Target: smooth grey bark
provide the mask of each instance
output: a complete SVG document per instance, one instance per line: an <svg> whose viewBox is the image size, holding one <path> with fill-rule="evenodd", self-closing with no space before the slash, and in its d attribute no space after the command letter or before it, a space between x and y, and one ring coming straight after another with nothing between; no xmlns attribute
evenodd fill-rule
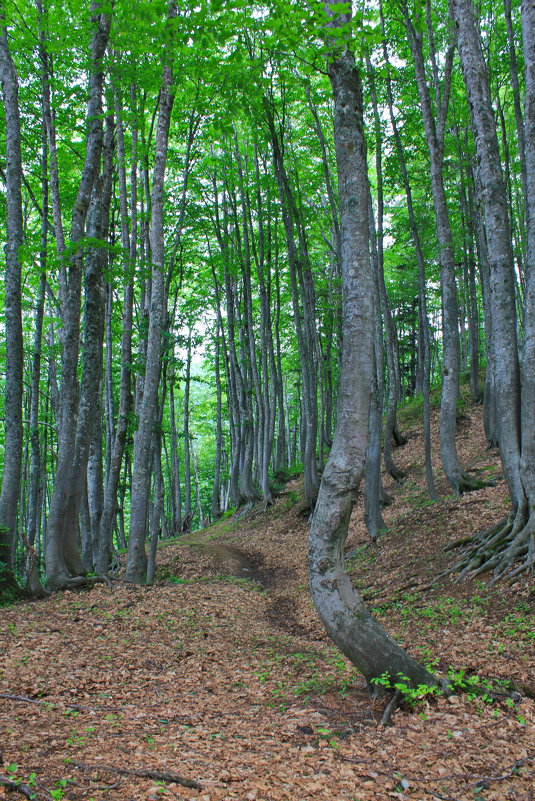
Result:
<svg viewBox="0 0 535 801"><path fill-rule="evenodd" d="M174 97L172 55L172 35L168 45L163 73L155 147L155 158L152 183L150 240L152 273L149 326L146 357L146 366L141 407L139 411L139 424L134 443L134 466L132 480L130 526L126 571L126 581L140 583L145 577L147 560L144 546L147 528L150 481L150 451L153 427L157 418L158 390L161 364L162 336L166 319L165 265L163 203L163 193L169 129ZM169 7L168 18L170 22L177 16L177 7L172 1Z"/></svg>
<svg viewBox="0 0 535 801"><path fill-rule="evenodd" d="M381 452L383 408L384 404L384 363L382 318L379 285L379 251L373 211L371 191L368 195L369 217L369 233L370 241L373 293L373 355L374 365L369 425L368 444L365 463L364 513L367 530L371 540L375 541L379 535L386 527L381 511L382 492L381 481Z"/></svg>
<svg viewBox="0 0 535 801"><path fill-rule="evenodd" d="M30 417L30 438L31 456L28 495L26 543L27 553L24 573L26 585L30 592L40 594L42 590L38 575L36 545L40 529L40 521L39 517L41 496L41 447L39 431L39 404L43 321L46 286L46 241L47 222L46 217L47 204L46 200L47 185L46 179L43 183L43 211L41 249L40 260L41 274L35 312L35 319L32 364Z"/></svg>
<svg viewBox="0 0 535 801"><path fill-rule="evenodd" d="M462 152L459 148L459 166L461 179L460 196L464 243L464 251L463 262L465 303L468 321L468 349L470 364L470 386L472 401L479 404L482 400L479 384L479 316L477 298L476 275L476 269L474 249L474 219L471 214L473 207L470 203L469 190L467 186L471 176L470 171L465 171L463 164Z"/></svg>
<svg viewBox="0 0 535 801"><path fill-rule="evenodd" d="M227 335L227 346L225 350L226 370L228 386L228 399L231 457L229 485L229 504L236 507L246 498L242 494L242 486L240 471L243 452L249 424L245 396L244 379L236 345L237 335L237 326L234 295L234 282L230 270L231 253L228 217L228 202L227 191L223 192L222 214L219 205L219 190L217 182L217 176L213 173L212 180L214 203L214 229L223 261L224 281L223 291L225 299ZM215 269L212 261L212 270L216 295L217 312L221 331L224 331L221 310L221 293Z"/></svg>
<svg viewBox="0 0 535 801"><path fill-rule="evenodd" d="M153 471L154 475L153 486L153 500L150 523L150 544L147 568L147 575L146 584L153 584L156 572L156 558L158 539L166 539L166 530L164 492L164 484L162 472L161 457L161 433L158 431L153 434ZM159 415L160 419L163 412L163 402Z"/></svg>
<svg viewBox="0 0 535 801"><path fill-rule="evenodd" d="M184 381L183 420L184 452L185 474L184 472L185 495L184 513L186 518L192 518L192 504L191 457L190 412L191 369L192 355L192 332L190 327L188 332L186 362L186 369Z"/></svg>
<svg viewBox="0 0 535 801"><path fill-rule="evenodd" d="M535 5L529 0L522 0L521 6L525 72L525 107L527 211L528 223L526 265L526 282L524 300L524 337L521 366L522 395L521 400L521 461L520 466L522 482L529 503L529 517L523 532L513 546L513 554L507 554L508 560L512 556L518 558L521 554L515 551L516 547L522 547L522 554L527 545L525 566L532 570L535 563L535 511L535 336L535 79Z"/></svg>
<svg viewBox="0 0 535 801"><path fill-rule="evenodd" d="M384 273L384 203L382 157L381 126L373 70L371 63L368 58L368 71L374 119L377 213L376 230L373 235L375 239L377 252L376 263L378 298L384 323L388 378L388 391L386 417L383 442L383 450L385 465L389 473L395 481L399 482L406 476L394 463L392 451L392 443L397 426L397 407L399 400L400 379L399 374L399 360L395 328L389 299L386 288Z"/></svg>
<svg viewBox="0 0 535 801"><path fill-rule="evenodd" d="M275 365L273 373L278 407L277 432L275 456L275 473L276 473L286 468L289 462L288 449L288 439L286 429L286 415L284 397L284 387L282 363L282 355L280 330L281 306L280 281L277 265L274 270L275 288L275 313L274 322L275 332L274 355ZM275 266L278 260L275 258Z"/></svg>
<svg viewBox="0 0 535 801"><path fill-rule="evenodd" d="M460 363L459 316L452 234L443 177L444 137L448 105L453 61L453 46L449 46L446 55L442 85L438 79L438 72L433 47L430 47L436 108L436 119L432 108L430 91L427 81L423 53L422 19L414 21L405 0L403 0L402 9L408 40L413 58L426 139L430 160L431 184L439 245L440 277L442 296L442 330L443 352L441 406L440 411L440 450L443 467L448 480L457 494L480 488L483 484L464 471L459 463L456 445L456 403L458 394Z"/></svg>
<svg viewBox="0 0 535 801"><path fill-rule="evenodd" d="M243 162L236 131L235 132L235 159L238 173L239 213L236 208L236 217L240 218L242 235L241 239L240 258L242 273L243 311L243 356L246 367L245 374L249 376L248 406L251 422L256 408L257 425L252 422L248 435L249 450L247 463L242 471L242 482L247 489L247 501L252 502L260 497L249 474L255 465L260 474L260 479L264 500L268 503L272 502L267 469L269 464L270 444L265 438L265 434L269 432L269 411L260 377L256 353L256 344L253 319L253 306L251 272L253 255L257 266L257 271L261 271L260 260L262 256L255 247L251 219L251 233L248 228L251 217L250 202L245 190ZM264 459L264 449L267 447L268 457L267 464ZM257 454L253 460L253 453L256 448Z"/></svg>
<svg viewBox="0 0 535 801"><path fill-rule="evenodd" d="M363 126L362 93L359 73L353 55L338 39L336 52L329 61L328 70L334 97L334 127L340 201L343 310L343 345L337 421L332 449L323 474L309 538L309 577L312 596L318 613L334 642L363 674L369 685L373 678L386 674L394 679L401 672L411 684L437 684L436 679L394 642L368 611L344 569L344 546L350 517L363 470L368 436L368 424L373 375L373 288L368 245L368 191L366 149ZM336 21L349 22L349 14Z"/></svg>
<svg viewBox="0 0 535 801"><path fill-rule="evenodd" d="M478 183L481 189L488 250L490 283L490 304L493 332L494 389L496 402L500 456L513 507L510 518L479 537L460 564L461 574L484 572L493 569L495 581L522 559L522 564L513 574L534 564L534 521L535 484L532 459L534 455L533 412L535 398L533 373L533 320L525 317L526 324L521 375L518 354L515 297L515 279L506 191L501 168L498 141L484 58L471 0L451 0L451 7L457 27L459 54L470 107L470 115L478 162ZM535 96L534 35L535 11L532 2L523 3L523 32L526 48L526 125L531 124L530 134L535 130L533 120ZM535 182L532 174L535 161L528 135L526 141L526 167L532 190ZM531 283L526 299L526 311L533 315L533 269L526 273ZM531 231L531 244L535 241Z"/></svg>
<svg viewBox="0 0 535 801"><path fill-rule="evenodd" d="M258 152L255 144L256 215L258 230L258 245L255 244L254 231L251 203L247 204L247 222L249 226L260 299L260 338L259 381L261 396L260 400L262 424L261 439L259 446L260 485L265 504L271 504L273 500L269 477L269 469L274 447L276 408L277 399L276 388L276 368L272 329L271 302L271 277L270 270L271 248L271 227L270 218L272 211L269 195L266 199L265 212L261 188L261 179Z"/></svg>
<svg viewBox="0 0 535 801"><path fill-rule="evenodd" d="M4 105L6 149L6 217L5 272L4 278L5 294L4 308L6 357L4 410L5 418L4 443L4 468L0 493L0 592L10 589L15 592L17 588L14 576L12 554L17 528L17 517L22 474L23 426L22 421L23 371L23 349L21 291L21 253L23 242L21 133L17 75L10 51L3 2L0 6L0 75Z"/></svg>
<svg viewBox="0 0 535 801"><path fill-rule="evenodd" d="M98 174L103 141L102 105L103 75L102 62L108 42L111 19L101 11L98 4L92 3L92 20L95 30L91 44L91 62L87 116L86 155L72 217L70 236L73 253L69 260L65 302L63 318L62 355L62 373L58 427L58 460L55 480L48 514L45 556L48 586L54 589L79 583L85 570L78 550L76 516L72 509L70 491L72 480L79 478L73 474L73 461L76 444L79 396L78 372L81 298L83 267L83 253L79 244L85 233L85 225L93 188Z"/></svg>
<svg viewBox="0 0 535 801"><path fill-rule="evenodd" d="M269 129L287 249L292 298L292 306L302 373L302 397L303 411L301 418L303 429L303 445L302 450L304 473L304 489L306 502L312 507L316 499L319 483L316 454L318 426L317 381L317 333L315 321L315 299L314 284L309 261L306 236L294 195L285 166L280 137L275 125L274 112L269 99L264 97L264 108Z"/></svg>
<svg viewBox="0 0 535 801"><path fill-rule="evenodd" d="M61 309L62 314L67 302L67 262L63 257L65 249L65 236L62 215L62 208L59 181L59 172L56 131L54 115L52 104L52 94L50 86L50 79L52 67L47 48L46 32L48 24L46 6L40 0L36 0L39 23L39 48L41 63L41 77L43 118L47 133L49 153L50 188L54 226L54 235L57 251L60 257L59 270L59 282Z"/></svg>
<svg viewBox="0 0 535 801"><path fill-rule="evenodd" d="M428 493L432 500L437 500L432 464L431 428L430 419L430 378L431 370L429 324L426 295L427 293L425 263L418 226L416 220L412 192L401 138L394 110L394 104L390 71L390 64L384 30L384 23L381 3L380 8L381 22L383 34L383 54L387 69L387 102L390 119L407 202L407 208L412 237L415 249L418 267L419 305L420 328L422 343L422 385L423 407L424 447L425 470Z"/></svg>
<svg viewBox="0 0 535 801"><path fill-rule="evenodd" d="M222 413L222 393L220 359L220 321L218 317L214 339L214 367L216 387L216 453L214 469L214 481L212 493L211 512L213 521L217 521L221 514L220 492L221 484L221 471L223 448Z"/></svg>
<svg viewBox="0 0 535 801"><path fill-rule="evenodd" d="M71 457L72 472L66 490L66 498L63 508L63 525L66 530L76 531L80 504L84 504L84 521L83 542L87 544L84 550L83 564L87 571L94 567L94 543L97 539L98 521L101 506L102 476L98 463L102 451L101 431L104 318L104 274L109 265L105 247L88 248L85 262L82 369L77 415L74 451ZM113 121L107 118L102 155L102 174L95 182L87 220L87 233L89 237L103 243L107 241L112 187L112 149ZM91 495L88 494L87 475L92 444L99 454L91 465ZM100 487L95 486L100 480Z"/></svg>
<svg viewBox="0 0 535 801"><path fill-rule="evenodd" d="M137 220L137 147L138 133L136 124L131 125L132 155L130 175L130 217L128 210L123 122L120 98L116 95L115 105L116 117L116 144L118 163L119 193L121 228L121 241L124 259L126 264L125 273L121 343L121 366L119 400L115 430L108 458L108 465L98 539L98 547L96 555L96 571L104 576L109 570L117 507L117 499L121 470L128 431L129 419L133 406L133 398L131 386L132 362L133 285L137 252L138 225ZM131 95L134 106L136 97L134 86Z"/></svg>
<svg viewBox="0 0 535 801"><path fill-rule="evenodd" d="M175 403L174 392L174 373L171 371L169 391L170 411L171 443L171 488L172 510L172 525L173 535L176 536L180 531L182 515L182 499L180 479L180 469L178 447L178 437L176 423Z"/></svg>
<svg viewBox="0 0 535 801"><path fill-rule="evenodd" d="M509 70L513 95L513 100L519 159L520 163L524 202L526 206L526 212L529 212L528 206L529 202L529 192L526 161L526 134L522 112L520 86L514 33L512 19L511 0L503 0L504 4L504 12L506 24L509 55Z"/></svg>

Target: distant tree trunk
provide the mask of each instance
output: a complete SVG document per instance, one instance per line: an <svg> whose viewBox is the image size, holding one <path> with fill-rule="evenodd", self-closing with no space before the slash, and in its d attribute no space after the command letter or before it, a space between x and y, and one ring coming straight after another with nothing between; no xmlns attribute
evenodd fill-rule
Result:
<svg viewBox="0 0 535 801"><path fill-rule="evenodd" d="M439 87L437 70L433 69L435 94L437 101L436 120L433 112L423 56L423 27L411 17L407 4L404 0L402 7L409 43L413 57L427 145L430 159L431 183L440 253L440 276L442 295L443 325L443 350L442 389L440 413L440 446L442 462L446 475L455 492L461 493L480 488L483 483L475 479L462 469L458 459L456 444L456 403L458 394L460 363L459 315L454 263L453 242L443 176L444 135L449 96L453 56L453 46L448 48L445 65L443 86Z"/></svg>
<svg viewBox="0 0 535 801"><path fill-rule="evenodd" d="M191 380L192 342L192 333L190 328L188 333L186 363L186 370L184 383L183 420L184 450L184 454L185 472L184 476L185 492L185 506L184 513L186 518L192 516L192 493L191 448L190 421L190 402Z"/></svg>
<svg viewBox="0 0 535 801"><path fill-rule="evenodd" d="M368 195L369 221L369 232L371 247L371 258L373 293L373 342L374 364L367 450L365 464L364 513L367 530L371 540L375 541L381 531L386 529L381 510L381 448L384 393L384 365L381 305L379 287L379 252L373 211L371 191Z"/></svg>
<svg viewBox="0 0 535 801"><path fill-rule="evenodd" d="M218 318L214 340L215 354L215 363L214 367L215 371L216 393L216 453L214 471L214 482L212 494L211 513L214 521L221 516L220 495L221 468L223 448L222 419L222 394L220 360L220 324Z"/></svg>
<svg viewBox="0 0 535 801"><path fill-rule="evenodd" d="M400 672L413 684L436 684L436 679L402 650L369 613L344 569L344 547L349 521L363 469L367 443L369 413L373 374L373 289L368 246L368 191L366 149L363 126L362 89L353 54L339 39L328 66L334 97L335 141L340 199L343 306L343 347L337 422L332 449L323 474L311 528L309 544L309 572L312 595L318 612L329 634L341 650L363 674L369 685L373 678L386 674L393 678ZM347 13L336 21L349 21Z"/></svg>
<svg viewBox="0 0 535 801"><path fill-rule="evenodd" d="M518 152L521 170L523 196L527 211L529 193L526 162L526 137L521 105L519 79L514 34L511 13L511 0L504 0L504 11L507 30L507 34L509 53L509 69L513 94L513 100L517 138Z"/></svg>
<svg viewBox="0 0 535 801"><path fill-rule="evenodd" d="M269 101L265 97L264 106L269 127L287 247L292 297L292 303L302 375L302 396L303 412L301 418L303 433L304 490L307 503L311 506L315 503L319 482L316 455L318 424L317 393L317 332L315 327L314 290L313 279L308 258L306 238L287 173L282 152L280 139L275 127L275 121Z"/></svg>
<svg viewBox="0 0 535 801"><path fill-rule="evenodd" d="M131 381L133 306L133 284L137 252L137 142L138 138L137 125L133 123L131 133L132 138L131 191L130 233L128 227L128 213L122 108L116 96L116 145L118 160L119 194L121 226L121 242L126 263L123 304L123 315L121 341L121 368L118 411L115 432L109 453L96 557L96 569L99 574L106 575L109 568L112 546L113 532L116 520L117 500L121 471L128 430L129 418L133 405ZM135 88L131 97L135 102Z"/></svg>
<svg viewBox="0 0 535 801"><path fill-rule="evenodd" d="M155 157L151 201L151 219L150 242L152 258L152 276L150 312L143 397L139 415L139 425L135 440L134 470L132 480L130 526L126 571L126 581L140 583L145 576L147 561L145 549L150 481L150 451L153 426L156 420L160 375L161 341L166 318L166 300L164 260L163 192L170 121L174 98L171 39L163 74L155 149ZM172 0L169 9L169 21L177 17L177 8Z"/></svg>
<svg viewBox="0 0 535 801"><path fill-rule="evenodd" d="M199 517L199 528L203 528L204 524L204 519L202 507L202 502L200 489L200 485L198 465L198 458L196 453L194 449L192 449L192 458L194 474L195 488L196 491L197 509Z"/></svg>
<svg viewBox="0 0 535 801"><path fill-rule="evenodd" d="M30 592L41 594L42 588L38 577L36 544L39 534L40 489L41 485L41 455L39 425L41 362L44 311L46 288L47 248L49 201L48 168L46 133L46 128L43 123L42 162L42 206L40 260L41 271L38 294L36 302L31 381L30 429L31 459L28 498L27 529L26 537L27 549L27 556L25 568L25 581Z"/></svg>
<svg viewBox="0 0 535 801"><path fill-rule="evenodd" d="M378 295L377 301L382 310L385 332L388 380L388 391L386 417L383 447L385 465L389 473L395 481L399 482L406 476L394 463L392 452L393 439L401 436L397 430L397 407L399 400L400 379L399 374L399 359L396 340L396 335L390 302L385 285L383 248L384 234L384 204L382 158L381 125L378 107L372 66L369 61L370 86L374 116L375 140L375 155L377 190L377 234L374 233L376 244L377 283Z"/></svg>
<svg viewBox="0 0 535 801"><path fill-rule="evenodd" d="M171 445L171 485L173 520L173 535L177 535L180 531L181 520L182 516L182 501L180 479L180 472L178 448L178 438L176 424L176 420L174 390L174 374L172 373L170 377L170 385L169 389L170 407Z"/></svg>
<svg viewBox="0 0 535 801"><path fill-rule="evenodd" d="M153 471L154 475L153 490L153 502L150 523L150 546L147 567L147 575L146 584L153 584L156 572L156 556L158 540L164 537L165 532L162 530L165 524L164 505L164 486L161 462L161 434L158 432L153 434Z"/></svg>
<svg viewBox="0 0 535 801"><path fill-rule="evenodd" d="M413 199L404 152L394 110L394 104L390 71L390 65L386 41L384 37L384 23L381 4L380 9L383 37L383 54L387 67L387 103L405 192L410 225L418 266L419 305L420 328L422 343L422 384L425 470L428 493L432 500L437 500L432 465L431 433L430 416L430 377L431 369L429 324L426 295L426 278L424 257L414 209Z"/></svg>
<svg viewBox="0 0 535 801"><path fill-rule="evenodd" d="M273 374L274 378L278 409L277 434L275 460L275 473L283 469L287 466L289 461L288 452L288 444L286 432L286 421L284 397L284 386L282 368L280 325L281 312L280 281L278 270L279 269L275 268L275 289L276 293L275 304L275 317L274 321L275 333L275 368Z"/></svg>
<svg viewBox="0 0 535 801"><path fill-rule="evenodd" d="M13 571L13 549L17 528L17 514L21 484L23 435L22 416L23 372L23 345L21 299L21 251L23 243L23 227L21 186L22 176L21 137L17 76L10 52L4 9L0 4L0 69L5 115L6 159L6 227L7 239L5 247L5 345L6 349L4 410L5 418L4 453L4 469L0 494L0 596L4 590L18 591Z"/></svg>

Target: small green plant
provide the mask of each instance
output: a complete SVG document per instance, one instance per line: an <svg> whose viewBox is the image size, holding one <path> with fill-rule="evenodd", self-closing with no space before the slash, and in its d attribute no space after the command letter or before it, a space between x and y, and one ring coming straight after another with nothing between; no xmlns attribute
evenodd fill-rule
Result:
<svg viewBox="0 0 535 801"><path fill-rule="evenodd" d="M339 746L332 731L328 728L323 726L316 727L316 731L320 738L325 741L333 748L338 748Z"/></svg>
<svg viewBox="0 0 535 801"><path fill-rule="evenodd" d="M381 675L371 680L372 684L389 690L393 690L399 693L404 703L411 708L417 707L421 702L430 697L440 695L441 691L440 687L421 684L415 687L411 686L410 679L399 672L394 682L391 676L386 672Z"/></svg>

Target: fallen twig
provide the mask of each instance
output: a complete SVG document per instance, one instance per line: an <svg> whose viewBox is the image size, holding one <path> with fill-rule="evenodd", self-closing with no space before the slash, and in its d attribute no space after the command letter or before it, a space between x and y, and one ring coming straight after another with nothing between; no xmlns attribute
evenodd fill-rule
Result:
<svg viewBox="0 0 535 801"><path fill-rule="evenodd" d="M114 712L119 713L124 716L127 711L157 707L163 705L163 701L156 704L135 706L91 706L69 703L62 701L52 701L48 699L38 699L7 693L0 693L0 698L21 702L31 703L39 705L47 705L80 711L99 712ZM172 717L165 717L166 720L177 722L186 725L191 722L191 718L186 718L182 716L174 716ZM145 713L144 717L161 721L165 716Z"/></svg>
<svg viewBox="0 0 535 801"><path fill-rule="evenodd" d="M161 771L154 769L133 769L119 768L114 766L95 764L87 764L71 760L70 765L85 770L91 770L113 772L117 773L121 775L134 776L140 778L147 778L156 781L160 781L179 784L185 787L197 789L202 789L202 785L193 780L185 778L172 772L165 771Z"/></svg>
<svg viewBox="0 0 535 801"><path fill-rule="evenodd" d="M10 779L4 776L0 776L0 786L4 787L11 792L17 792L29 799L33 801L38 797L35 789L24 783ZM50 794L44 789L47 798L51 798Z"/></svg>
<svg viewBox="0 0 535 801"><path fill-rule="evenodd" d="M53 704L70 709L84 711L90 711L123 712L124 708L120 707L102 706L97 707L73 704L68 703L54 702L48 700L36 699L24 696L6 693L0 693L0 698L22 702L31 703L39 705Z"/></svg>
<svg viewBox="0 0 535 801"><path fill-rule="evenodd" d="M506 780L511 778L516 775L519 768L523 766L526 762L530 762L532 759L532 757L527 757L520 760L515 761L511 767L508 773L498 776L488 777L484 777L478 780L473 786L478 787L493 782L498 782Z"/></svg>

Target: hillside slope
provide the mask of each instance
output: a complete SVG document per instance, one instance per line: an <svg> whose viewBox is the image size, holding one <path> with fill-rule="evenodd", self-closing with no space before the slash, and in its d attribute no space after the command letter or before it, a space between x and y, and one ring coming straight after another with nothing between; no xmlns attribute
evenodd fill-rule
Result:
<svg viewBox="0 0 535 801"><path fill-rule="evenodd" d="M152 587L133 587L118 581L113 593L99 585L89 592L57 594L48 600L3 609L0 637L0 776L20 783L15 793L87 801L170 798L228 801L427 799L504 801L533 799L534 702L523 694L489 703L477 695L474 676L491 680L496 690L510 680L532 693L534 660L530 586L527 578L489 590L482 581L458 584L450 577L430 588L430 581L456 559L443 547L462 536L481 529L505 513L507 500L496 454L485 451L479 408L469 408L459 423L459 450L464 465L497 479L495 486L455 499L439 484L444 500L429 506L422 484L421 430L406 417L403 424L410 441L394 455L408 475L402 487L386 486L395 499L384 515L390 528L375 545L369 547L359 504L353 517L348 544L348 569L384 624L414 654L435 664L442 674L452 669L469 693L424 701L414 711L404 707L395 714L392 728L379 726L385 700L371 701L359 676L331 646L312 608L307 589L306 560L307 518L301 511L299 481L288 484L269 510L258 509L160 547L158 583ZM179 776L197 782L200 787L184 787Z"/></svg>

